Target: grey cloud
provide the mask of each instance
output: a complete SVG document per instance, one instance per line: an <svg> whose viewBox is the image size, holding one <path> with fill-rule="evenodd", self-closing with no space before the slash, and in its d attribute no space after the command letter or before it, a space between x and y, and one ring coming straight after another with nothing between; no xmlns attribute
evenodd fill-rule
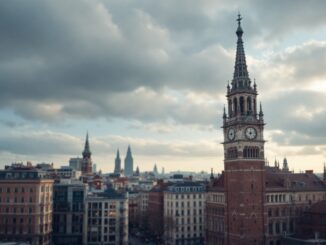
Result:
<svg viewBox="0 0 326 245"><path fill-rule="evenodd" d="M291 1L282 2L282 8L275 2L247 1L240 3L225 1L192 1L186 5L175 1L158 1L154 3L146 1L93 1L85 0L76 2L58 1L53 2L37 1L22 2L13 0L1 2L0 15L0 74L0 107L12 109L21 116L31 120L58 121L73 117L78 118L115 117L149 121L171 119L183 123L212 124L220 110L219 105L223 101L218 101L213 104L205 103L197 104L189 100L176 102L165 97L166 89L182 93L188 91L209 93L216 98L225 92L225 81L231 78L234 59L235 37L235 14L239 8L244 8L246 39L256 38L265 31L277 32L278 27L282 24L279 32L284 34L282 27L291 29L296 23L299 29L311 27L315 20L320 24L324 23L323 17L318 14L314 17L311 13L304 13L310 21L301 20L298 16L308 8L306 4L296 4L294 19L280 17L271 22L273 14L288 16L287 10L294 8ZM297 77L302 77L302 67L307 67L307 73L318 75L320 71L312 66L308 69L306 61L300 64L294 62L300 57L304 56L304 50L298 49L279 62L297 67ZM156 95L148 98L143 94L137 97L133 92L140 88L146 88ZM309 8L320 13L323 3L315 1ZM318 47L305 56L312 57L321 52ZM246 15L247 7L253 11ZM267 6L270 11L261 11Z"/></svg>
<svg viewBox="0 0 326 245"><path fill-rule="evenodd" d="M68 135L56 133L48 132L35 132L27 131L29 132L21 133L17 132L13 133L5 134L1 137L0 142L0 146L1 152L8 152L16 154L27 155L33 155L46 154L50 155L55 154L69 154L74 155L78 152L81 152L82 144L79 140L74 137Z"/></svg>
<svg viewBox="0 0 326 245"><path fill-rule="evenodd" d="M267 123L266 129L273 130L280 130L284 132L282 135L278 134L273 134L273 141L283 144L292 145L322 145L326 143L325 139L326 133L324 126L326 123L325 104L326 102L324 93L318 92L294 90L295 91L281 92L273 98L269 100L263 101L263 104L265 116L265 120Z"/></svg>

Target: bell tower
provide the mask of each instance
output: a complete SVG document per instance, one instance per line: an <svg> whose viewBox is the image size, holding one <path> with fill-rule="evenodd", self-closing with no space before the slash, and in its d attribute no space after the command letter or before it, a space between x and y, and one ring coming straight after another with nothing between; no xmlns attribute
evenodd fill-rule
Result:
<svg viewBox="0 0 326 245"><path fill-rule="evenodd" d="M255 81L253 85L248 74L242 37L244 33L241 26L242 19L239 13L237 20L238 26L236 31L237 39L237 44L236 55L233 78L231 84L227 84L227 113L225 107L223 116L224 148L225 191L227 208L226 209L226 239L228 245L243 245L264 244L265 217L264 206L265 180L264 143L265 143L263 134L264 126L264 117L261 104L259 107L259 112L257 112L257 87Z"/></svg>

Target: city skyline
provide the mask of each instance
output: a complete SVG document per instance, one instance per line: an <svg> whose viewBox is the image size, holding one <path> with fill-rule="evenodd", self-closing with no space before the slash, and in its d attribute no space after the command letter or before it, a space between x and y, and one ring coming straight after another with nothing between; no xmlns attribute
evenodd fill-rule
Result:
<svg viewBox="0 0 326 245"><path fill-rule="evenodd" d="M104 172L113 172L115 155L118 148L123 159L130 144L134 158L134 168L138 165L141 171L152 170L155 163L167 170L211 171L219 172L223 169L222 118L227 82L232 80L236 43L234 30L236 15L239 9L243 16L244 42L250 78L256 81L267 124L265 134L266 140L265 155L272 165L276 157L281 163L286 156L291 170L311 169L322 172L326 154L325 130L323 126L326 122L324 97L326 90L323 64L326 59L326 18L323 13L326 3L319 1L298 4L288 1L263 2L209 1L200 2L192 1L188 6L172 1L159 1L154 5L146 2L116 1L81 1L77 3L31 1L27 4L15 1L1 3L0 67L2 76L0 87L1 94L0 123L1 141L0 167L15 161L54 162L57 166L68 163L70 157L81 156L86 132L88 129L93 162Z"/></svg>

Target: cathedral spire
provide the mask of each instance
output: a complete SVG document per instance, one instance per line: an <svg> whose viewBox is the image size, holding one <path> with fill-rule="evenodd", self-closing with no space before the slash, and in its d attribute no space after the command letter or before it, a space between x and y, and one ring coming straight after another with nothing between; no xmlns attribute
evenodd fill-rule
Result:
<svg viewBox="0 0 326 245"><path fill-rule="evenodd" d="M115 160L115 164L114 173L116 174L120 174L121 170L121 162L119 150L118 148L117 151Z"/></svg>
<svg viewBox="0 0 326 245"><path fill-rule="evenodd" d="M129 144L128 146L127 153L125 159L125 175L128 176L132 176L133 174L133 159L131 151L131 148Z"/></svg>
<svg viewBox="0 0 326 245"><path fill-rule="evenodd" d="M120 159L119 147L117 150L116 159Z"/></svg>
<svg viewBox="0 0 326 245"><path fill-rule="evenodd" d="M87 131L85 143L84 149L82 153L83 157L86 158L86 157L90 158L91 154L89 143L89 140L88 131Z"/></svg>
<svg viewBox="0 0 326 245"><path fill-rule="evenodd" d="M239 12L237 20L238 24L238 26L236 32L237 38L238 36L237 43L236 58L235 62L234 73L232 83L232 90L238 90L251 89L250 83L251 83L247 69L245 53L243 43L242 36L244 32L243 31L241 26L241 22L242 18Z"/></svg>

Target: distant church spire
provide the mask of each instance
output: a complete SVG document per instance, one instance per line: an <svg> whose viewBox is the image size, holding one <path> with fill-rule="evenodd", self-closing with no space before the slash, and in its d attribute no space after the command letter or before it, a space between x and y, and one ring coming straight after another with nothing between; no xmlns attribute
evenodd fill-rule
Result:
<svg viewBox="0 0 326 245"><path fill-rule="evenodd" d="M282 170L287 171L289 171L288 164L286 157L285 157L283 161L283 165Z"/></svg>
<svg viewBox="0 0 326 245"><path fill-rule="evenodd" d="M324 170L323 175L323 179L326 183L326 166L324 161Z"/></svg>
<svg viewBox="0 0 326 245"><path fill-rule="evenodd" d="M241 26L241 22L242 18L239 12L237 20L238 24L238 26L236 32L237 38L237 44L236 57L234 71L232 83L232 91L237 90L243 90L252 89L250 85L251 82L249 76L246 63L246 59L245 54L242 37L243 33L244 33Z"/></svg>
<svg viewBox="0 0 326 245"><path fill-rule="evenodd" d="M133 159L131 151L131 148L129 144L128 146L127 153L125 159L124 164L125 162L125 175L128 176L132 176L133 174Z"/></svg>
<svg viewBox="0 0 326 245"><path fill-rule="evenodd" d="M153 173L156 175L158 175L158 171L156 163L154 164Z"/></svg>
<svg viewBox="0 0 326 245"><path fill-rule="evenodd" d="M89 136L87 131L86 137L84 149L82 153L83 157L83 159L81 165L82 174L84 175L88 175L92 174L92 165L91 154L89 142Z"/></svg>
<svg viewBox="0 0 326 245"><path fill-rule="evenodd" d="M91 157L91 153L89 143L89 138L88 133L87 131L86 137L84 149L82 153L84 159L85 158L89 158Z"/></svg>
<svg viewBox="0 0 326 245"><path fill-rule="evenodd" d="M117 151L115 161L115 166L114 173L116 174L120 174L121 172L121 162L119 150L118 148Z"/></svg>

